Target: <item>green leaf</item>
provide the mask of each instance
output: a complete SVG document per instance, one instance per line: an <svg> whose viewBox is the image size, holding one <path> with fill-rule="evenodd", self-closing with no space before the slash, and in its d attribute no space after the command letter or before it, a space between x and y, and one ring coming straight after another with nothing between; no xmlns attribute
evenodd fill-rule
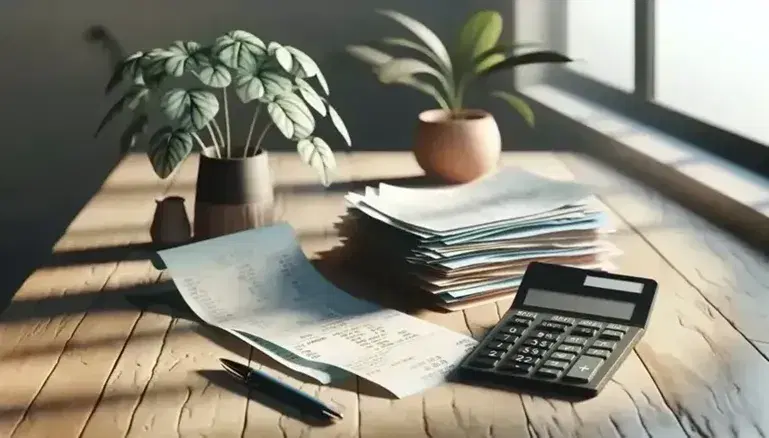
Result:
<svg viewBox="0 0 769 438"><path fill-rule="evenodd" d="M290 139L299 140L306 138L315 130L315 121L310 110L300 97L292 93L286 93L276 96L274 101L269 103L267 107L268 113L276 126L286 138Z"/></svg>
<svg viewBox="0 0 769 438"><path fill-rule="evenodd" d="M274 57L277 61L280 66L288 73L292 73L293 63L293 59L290 52L280 44L276 42L270 42L267 48L269 55Z"/></svg>
<svg viewBox="0 0 769 438"><path fill-rule="evenodd" d="M297 150L302 161L316 170L321 178L321 181L324 186L329 186L331 182L331 171L337 166L333 152L330 147L325 141L318 137L311 137L306 139L300 140L297 144Z"/></svg>
<svg viewBox="0 0 769 438"><path fill-rule="evenodd" d="M181 77L187 71L191 70L200 66L206 59L203 52L203 48L199 43L192 41L175 41L168 50L168 55L165 61L165 70L170 76Z"/></svg>
<svg viewBox="0 0 769 438"><path fill-rule="evenodd" d="M219 103L215 95L207 91L196 89L187 90L178 88L169 91L162 97L160 102L161 108L164 113L169 119L177 121L182 128L189 130L199 130L205 127L215 117L219 110Z"/></svg>
<svg viewBox="0 0 769 438"><path fill-rule="evenodd" d="M339 133L344 139L347 145L351 147L351 139L349 133L345 124L340 116L334 107L333 108L329 103L328 108L328 112L332 122L334 126Z"/></svg>
<svg viewBox="0 0 769 438"><path fill-rule="evenodd" d="M134 110L148 101L149 97L149 89L146 87L138 85L134 85L110 108L95 131L94 136L95 137L118 115L127 109Z"/></svg>
<svg viewBox="0 0 769 438"><path fill-rule="evenodd" d="M164 179L171 175L174 171L190 153L193 147L193 134L183 129L176 129L166 126L157 130L150 140L150 147L148 151L148 156L154 170L159 177Z"/></svg>
<svg viewBox="0 0 769 438"><path fill-rule="evenodd" d="M347 52L354 57L359 60L369 64L375 67L379 67L393 59L391 55L374 48L368 46L358 45L351 45L346 48Z"/></svg>
<svg viewBox="0 0 769 438"><path fill-rule="evenodd" d="M400 38L386 38L382 40L385 44L413 49L427 56L440 67L442 68L442 62L432 51L425 47L419 44L409 40Z"/></svg>
<svg viewBox="0 0 769 438"><path fill-rule="evenodd" d="M248 32L240 30L234 30L216 39L212 50L213 54L229 68L250 71L254 71L260 62L260 59L266 55L266 47L263 41Z"/></svg>
<svg viewBox="0 0 769 438"><path fill-rule="evenodd" d="M152 49L143 56L140 61L140 64L143 71L143 78L146 79L149 77L163 77L169 74L166 69L166 61L174 55L171 51L164 49Z"/></svg>
<svg viewBox="0 0 769 438"><path fill-rule="evenodd" d="M448 72L452 72L452 63L448 51L440 39L428 28L420 22L399 12L388 10L378 12L392 19L405 27L420 39L435 55L441 62L442 68Z"/></svg>
<svg viewBox="0 0 769 438"><path fill-rule="evenodd" d="M295 81L298 87L301 96L307 104L320 114L325 117L327 113L326 107L323 100L317 92L312 87L308 82L300 78L296 78Z"/></svg>
<svg viewBox="0 0 769 438"><path fill-rule="evenodd" d="M264 98L268 100L271 100L280 95L291 92L293 88L293 84L291 80L283 76L276 72L266 71L261 71L258 75L265 89Z"/></svg>
<svg viewBox="0 0 769 438"><path fill-rule="evenodd" d="M485 70L482 74L483 76L505 69L512 69L521 65L545 63L565 63L573 61L569 57L553 51L537 51L519 55L511 55L504 60Z"/></svg>
<svg viewBox="0 0 769 438"><path fill-rule="evenodd" d="M416 59L404 58L396 58L381 66L378 70L378 78L382 83L387 84L398 83L401 79L414 76L420 74L427 74L436 77L448 95L452 92L448 79L437 70L425 63Z"/></svg>
<svg viewBox="0 0 769 438"><path fill-rule="evenodd" d="M231 73L225 65L218 61L210 62L205 60L202 67L197 75L198 79L204 84L213 88L224 88L230 85L232 81Z"/></svg>
<svg viewBox="0 0 769 438"><path fill-rule="evenodd" d="M320 71L318 66L312 58L297 48L290 46L285 46L286 50L291 54L295 62L293 74L302 76L307 78L315 76Z"/></svg>
<svg viewBox="0 0 769 438"><path fill-rule="evenodd" d="M137 138L141 135L144 134L148 125L148 117L146 113L142 113L135 115L130 124L125 129L120 138L121 152L125 153L135 146Z"/></svg>
<svg viewBox="0 0 769 438"><path fill-rule="evenodd" d="M408 86L428 95L434 98L443 109L449 109L449 105L436 88L432 85L410 76L406 76L396 81L396 83Z"/></svg>
<svg viewBox="0 0 769 438"><path fill-rule="evenodd" d="M141 51L139 51L132 54L116 66L110 79L109 80L104 93L109 93L127 77L131 78L133 83L142 82L142 72L140 62L145 53Z"/></svg>
<svg viewBox="0 0 769 438"><path fill-rule="evenodd" d="M458 50L459 56L471 63L478 55L494 47L497 43L502 33L503 21L501 16L498 12L490 10L483 10L477 12L470 17L461 29Z"/></svg>
<svg viewBox="0 0 769 438"><path fill-rule="evenodd" d="M265 93L265 88L260 78L250 73L240 73L235 80L235 91L241 102L246 103L262 98Z"/></svg>
<svg viewBox="0 0 769 438"><path fill-rule="evenodd" d="M315 77L319 83L325 94L327 97L330 93L329 87L325 78L321 71L318 71Z"/></svg>
<svg viewBox="0 0 769 438"><path fill-rule="evenodd" d="M523 117L525 121L530 127L534 127L535 121L535 117L533 112L529 105L522 99L509 93L501 91L495 91L491 95L505 100L509 104Z"/></svg>

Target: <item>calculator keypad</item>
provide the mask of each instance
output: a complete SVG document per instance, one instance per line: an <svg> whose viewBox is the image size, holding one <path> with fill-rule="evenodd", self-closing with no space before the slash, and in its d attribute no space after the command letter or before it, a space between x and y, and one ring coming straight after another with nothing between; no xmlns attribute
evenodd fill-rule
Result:
<svg viewBox="0 0 769 438"><path fill-rule="evenodd" d="M586 383L593 379L600 368L616 349L618 343L629 331L631 327L622 325L556 315L544 315L529 311L516 311L500 324L501 328L495 335L485 342L469 365L475 367L509 374L524 375L546 380L561 379L565 382Z"/></svg>

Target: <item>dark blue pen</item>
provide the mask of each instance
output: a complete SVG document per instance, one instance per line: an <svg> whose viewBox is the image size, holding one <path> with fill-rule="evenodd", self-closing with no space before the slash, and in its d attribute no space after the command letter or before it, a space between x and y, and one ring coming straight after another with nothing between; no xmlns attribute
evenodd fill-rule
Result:
<svg viewBox="0 0 769 438"><path fill-rule="evenodd" d="M264 373L228 359L220 358L220 361L225 370L244 383L250 388L256 389L268 396L276 399L305 413L320 415L337 419L343 419L342 414L320 401Z"/></svg>

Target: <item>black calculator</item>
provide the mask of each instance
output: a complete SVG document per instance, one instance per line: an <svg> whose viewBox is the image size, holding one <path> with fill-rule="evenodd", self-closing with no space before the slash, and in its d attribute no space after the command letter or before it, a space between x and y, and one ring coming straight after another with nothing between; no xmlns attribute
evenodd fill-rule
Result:
<svg viewBox="0 0 769 438"><path fill-rule="evenodd" d="M645 332L657 290L657 283L651 279L628 276L545 263L534 262L529 264L512 305L499 322L460 364L458 371L458 379L569 397L593 397L599 393Z"/></svg>

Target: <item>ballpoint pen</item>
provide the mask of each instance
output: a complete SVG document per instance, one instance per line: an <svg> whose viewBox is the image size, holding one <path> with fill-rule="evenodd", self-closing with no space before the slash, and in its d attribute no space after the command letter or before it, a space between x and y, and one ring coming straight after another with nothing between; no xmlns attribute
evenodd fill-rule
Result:
<svg viewBox="0 0 769 438"><path fill-rule="evenodd" d="M220 362L225 370L250 388L256 389L268 396L276 399L299 410L304 413L317 415L319 414L327 418L338 419L343 419L342 414L320 401L264 373L244 365L228 359L220 358Z"/></svg>

